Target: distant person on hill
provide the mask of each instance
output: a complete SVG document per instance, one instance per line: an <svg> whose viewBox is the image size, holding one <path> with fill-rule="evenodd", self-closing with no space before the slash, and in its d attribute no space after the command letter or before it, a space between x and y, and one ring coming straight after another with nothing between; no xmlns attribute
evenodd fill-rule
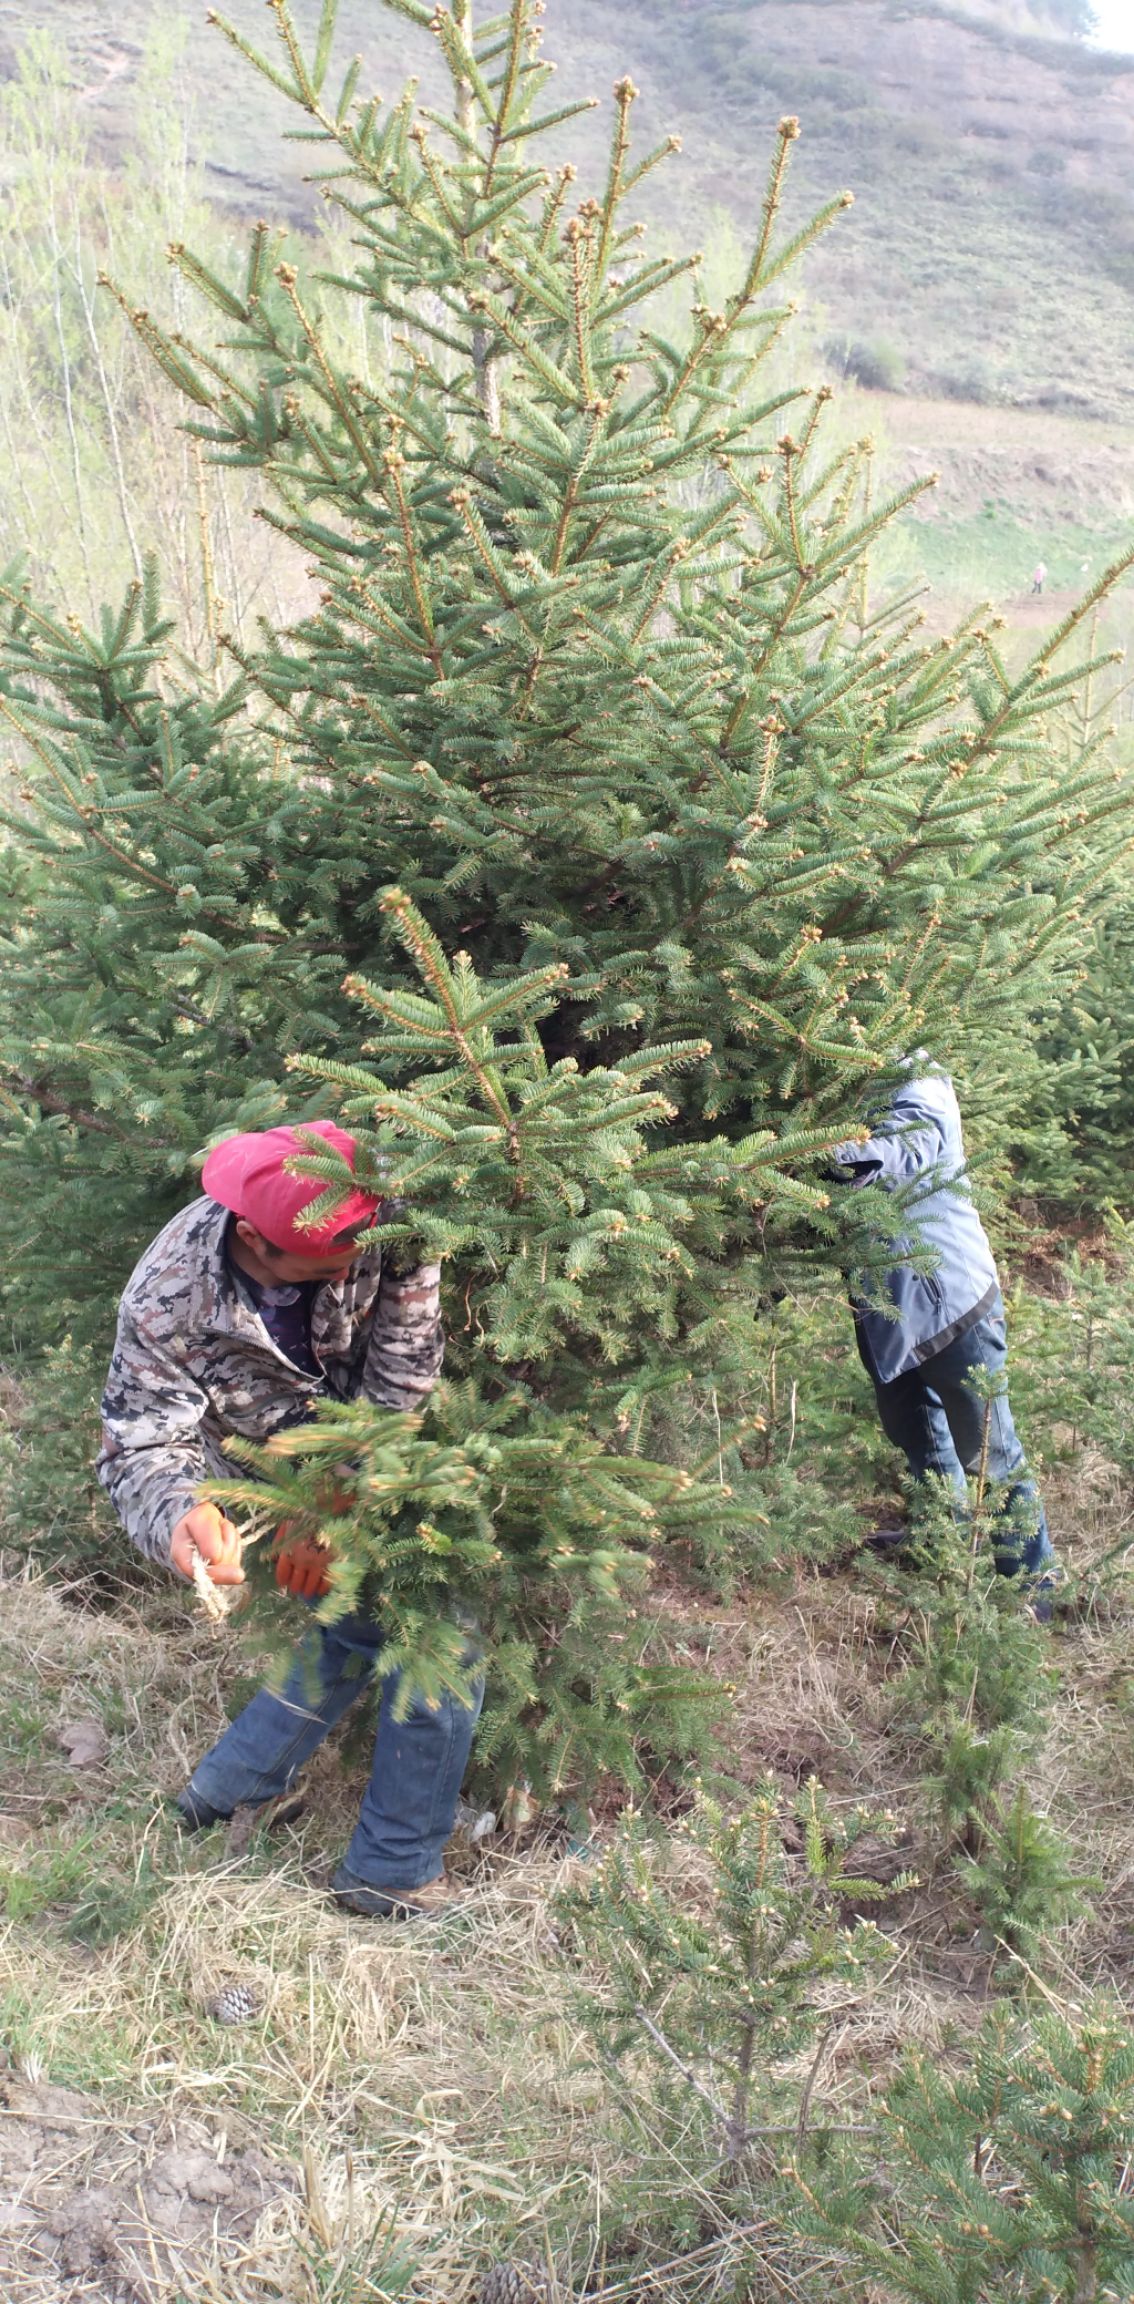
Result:
<svg viewBox="0 0 1134 2304"><path fill-rule="evenodd" d="M1033 572L1032 585L1032 595L1042 595L1048 572L1045 563L1041 560L1037 564Z"/></svg>
<svg viewBox="0 0 1134 2304"><path fill-rule="evenodd" d="M243 1581L237 1530L201 1490L234 1470L220 1449L229 1434L259 1441L310 1418L321 1399L363 1398L396 1412L420 1408L434 1385L443 1358L437 1264L403 1268L379 1243L359 1247L357 1235L382 1219L383 1203L356 1189L322 1229L304 1228L299 1219L324 1186L286 1167L322 1137L354 1165L355 1140L329 1121L231 1136L203 1164L203 1196L175 1216L141 1258L121 1300L117 1338L103 1401L104 1432L98 1473L127 1532L143 1553L188 1580L199 1562L218 1586ZM372 1773L348 1852L331 1885L338 1902L367 1917L399 1917L443 1911L450 1893L442 1867L480 1704L414 1701L400 1719L396 1672L383 1680ZM271 1810L279 1820L298 1771L381 1669L381 1624L351 1614L328 1626L312 1623L280 1691L262 1688L200 1762L176 1802L184 1829L208 1828L246 1807ZM295 1597L312 1602L328 1590L329 1551L278 1531L275 1580Z"/></svg>
<svg viewBox="0 0 1134 2304"><path fill-rule="evenodd" d="M996 1565L1001 1574L1039 1579L1034 1612L1046 1621L1052 1609L1044 1590L1054 1557L1041 1500L1030 1478L1004 1390L986 1407L969 1382L977 1369L1000 1375L1006 1364L1005 1315L994 1258L968 1185L959 1105L949 1076L921 1052L903 1065L903 1077L879 1108L867 1111L868 1140L842 1143L834 1151L835 1176L854 1187L872 1184L903 1195L898 1227L883 1240L895 1259L892 1269L852 1280L851 1298L859 1353L873 1383L883 1430L903 1453L916 1483L934 1475L950 1484L967 1509L967 1480L983 1465L987 1483L1004 1490L996 1528ZM931 1269L919 1272L906 1260L915 1246L935 1259ZM875 1542L882 1550L905 1541L905 1531L880 1532Z"/></svg>

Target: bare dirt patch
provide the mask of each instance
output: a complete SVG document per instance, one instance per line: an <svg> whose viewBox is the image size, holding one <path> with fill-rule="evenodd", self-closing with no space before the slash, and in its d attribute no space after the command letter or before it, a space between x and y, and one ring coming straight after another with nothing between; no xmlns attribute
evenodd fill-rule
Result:
<svg viewBox="0 0 1134 2304"><path fill-rule="evenodd" d="M1118 421L1086 422L1048 410L985 405L925 396L862 392L847 394L882 446L888 473L901 486L936 472L937 489L917 501L915 519L965 521L994 503L1019 515L1055 523L1126 519L1134 509L1134 427ZM1051 618L1051 595L1035 600L1036 621Z"/></svg>
<svg viewBox="0 0 1134 2304"><path fill-rule="evenodd" d="M157 2117L129 2127L118 2124L77 2091L14 2077L0 2085L0 2291L11 2304L60 2304L71 2296L88 2304L155 2304L159 2296L232 2294L230 2281L255 2252L257 2227L274 2205L297 2190L295 2175L234 2134L232 2121L219 2125L188 2117Z"/></svg>

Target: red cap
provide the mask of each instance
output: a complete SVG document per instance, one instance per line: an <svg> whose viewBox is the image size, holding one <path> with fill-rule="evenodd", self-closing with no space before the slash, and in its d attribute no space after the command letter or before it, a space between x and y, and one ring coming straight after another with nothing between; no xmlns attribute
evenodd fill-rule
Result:
<svg viewBox="0 0 1134 2304"><path fill-rule="evenodd" d="M275 1247L298 1256L317 1256L328 1251L341 1233L371 1223L379 1204L378 1196L357 1189L349 1193L327 1223L315 1228L299 1226L297 1219L327 1188L321 1180L310 1175L285 1172L285 1161L311 1154L315 1148L304 1139L319 1137L344 1157L353 1170L356 1140L330 1121L317 1121L234 1135L210 1151L202 1171L203 1191L249 1223Z"/></svg>

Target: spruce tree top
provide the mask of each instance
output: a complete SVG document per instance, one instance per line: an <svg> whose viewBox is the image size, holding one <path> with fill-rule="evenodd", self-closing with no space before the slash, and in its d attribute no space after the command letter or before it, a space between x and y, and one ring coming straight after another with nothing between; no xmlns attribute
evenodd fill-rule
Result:
<svg viewBox="0 0 1134 2304"><path fill-rule="evenodd" d="M183 246L170 256L205 301L209 327L193 342L131 312L213 458L261 472L267 517L300 547L318 592L310 616L253 647L230 635L231 686L177 652L152 595L136 594L89 634L9 587L0 699L28 770L4 868L10 897L0 1027L9 1191L26 1209L52 1173L51 1208L99 1209L107 1257L120 1265L190 1181L209 1136L298 1112L282 1070L291 1050L354 1063L370 1028L347 977L412 986L418 973L394 887L448 953L468 951L482 987L547 970L545 1008L525 1023L547 1059L600 1070L681 1043L666 1128L690 1145L788 1131L792 1160L847 1131L864 1082L917 1042L979 1077L985 1097L1021 1089L1031 1019L1076 965L1084 921L1118 853L1127 794L1071 713L1080 609L1019 672L976 618L950 640L925 637L916 600L872 605L867 558L898 505L873 504L869 443L829 446L825 391L762 382L789 317L789 270L848 197L793 231L780 208L797 123L782 122L750 260L720 310L707 306L695 255L650 254L633 211L637 186L670 152L632 153L633 84L618 82L608 172L593 194L542 153L573 112L550 99L534 0L475 26L468 8L382 0L443 53L453 89L447 112L365 97L354 65L332 94L333 0L307 54L284 0L269 0L279 44L255 65L298 106L323 194L350 232L350 263L332 274L256 227L242 273L221 280ZM769 1175L770 1142L734 1237L741 1254L758 1254L770 1207L822 1215L823 1189ZM381 1059L388 1086L442 1060L404 1046ZM46 1212L38 1236L68 1257L68 1222ZM87 1285L81 1243L69 1286Z"/></svg>
<svg viewBox="0 0 1134 2304"><path fill-rule="evenodd" d="M244 281L220 283L182 248L171 254L224 319L222 344L205 350L138 324L198 412L193 424L218 459L257 465L321 589L317 613L244 661L309 792L309 854L350 960L372 956L381 887L399 883L447 945L469 948L481 974L555 961L569 971L544 1046L585 1061L690 1030L713 1044L682 1099L688 1116L744 1127L791 1104L817 1114L917 1037L946 1057L994 1018L1007 982L1024 986L1101 861L1092 829L1117 808L1113 783L1093 762L1041 747L1075 672L1051 670L1077 619L1014 677L985 627L927 642L908 603L871 612L864 557L896 507L871 508L868 446L826 447L823 390L761 389L763 366L790 313L783 287L794 262L851 197L785 234L779 216L796 121L782 121L750 262L720 311L704 303L696 255L651 255L632 212L635 190L676 141L636 159L631 149L632 81L618 82L607 178L595 194L541 158L545 137L582 107L550 102L536 0L474 25L470 6L384 0L440 46L453 86L449 111L358 100L356 66L331 97L334 0L324 4L313 56L305 55L284 0L273 0L279 58L255 60L304 112L324 195L353 229L351 270L307 279L256 230ZM357 303L393 335L383 372L357 373L336 350L336 313ZM294 925L309 925L311 889L296 885L278 886ZM689 284L689 316L663 333L679 281Z"/></svg>

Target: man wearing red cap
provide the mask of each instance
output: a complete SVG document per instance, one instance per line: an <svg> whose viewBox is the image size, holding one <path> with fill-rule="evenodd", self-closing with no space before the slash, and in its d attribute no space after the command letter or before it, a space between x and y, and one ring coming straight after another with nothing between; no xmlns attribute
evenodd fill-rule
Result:
<svg viewBox="0 0 1134 2304"><path fill-rule="evenodd" d="M103 1401L104 1438L98 1473L128 1534L143 1553L188 1579L200 1560L218 1586L243 1581L238 1534L216 1505L197 1501L202 1487L233 1472L221 1444L232 1434L260 1442L313 1414L320 1399L360 1397L400 1412L420 1408L436 1380L442 1357L438 1265L397 1270L378 1244L359 1249L357 1234L383 1221L383 1203L357 1188L320 1228L302 1224L303 1214L325 1187L293 1164L329 1145L354 1169L355 1140L329 1121L233 1136L208 1155L201 1178L206 1192L168 1224L137 1265L121 1301L116 1344ZM440 1859L452 1825L479 1706L413 1704L405 1720L395 1720L397 1679L384 1680L372 1778L334 1893L348 1907L376 1917L438 1911L448 1896ZM177 1803L186 1829L197 1829L285 1794L302 1765L375 1674L383 1636L377 1624L352 1616L330 1628L312 1627L279 1694L264 1688L199 1764ZM325 1553L283 1541L275 1569L280 1586L308 1600L327 1590Z"/></svg>

